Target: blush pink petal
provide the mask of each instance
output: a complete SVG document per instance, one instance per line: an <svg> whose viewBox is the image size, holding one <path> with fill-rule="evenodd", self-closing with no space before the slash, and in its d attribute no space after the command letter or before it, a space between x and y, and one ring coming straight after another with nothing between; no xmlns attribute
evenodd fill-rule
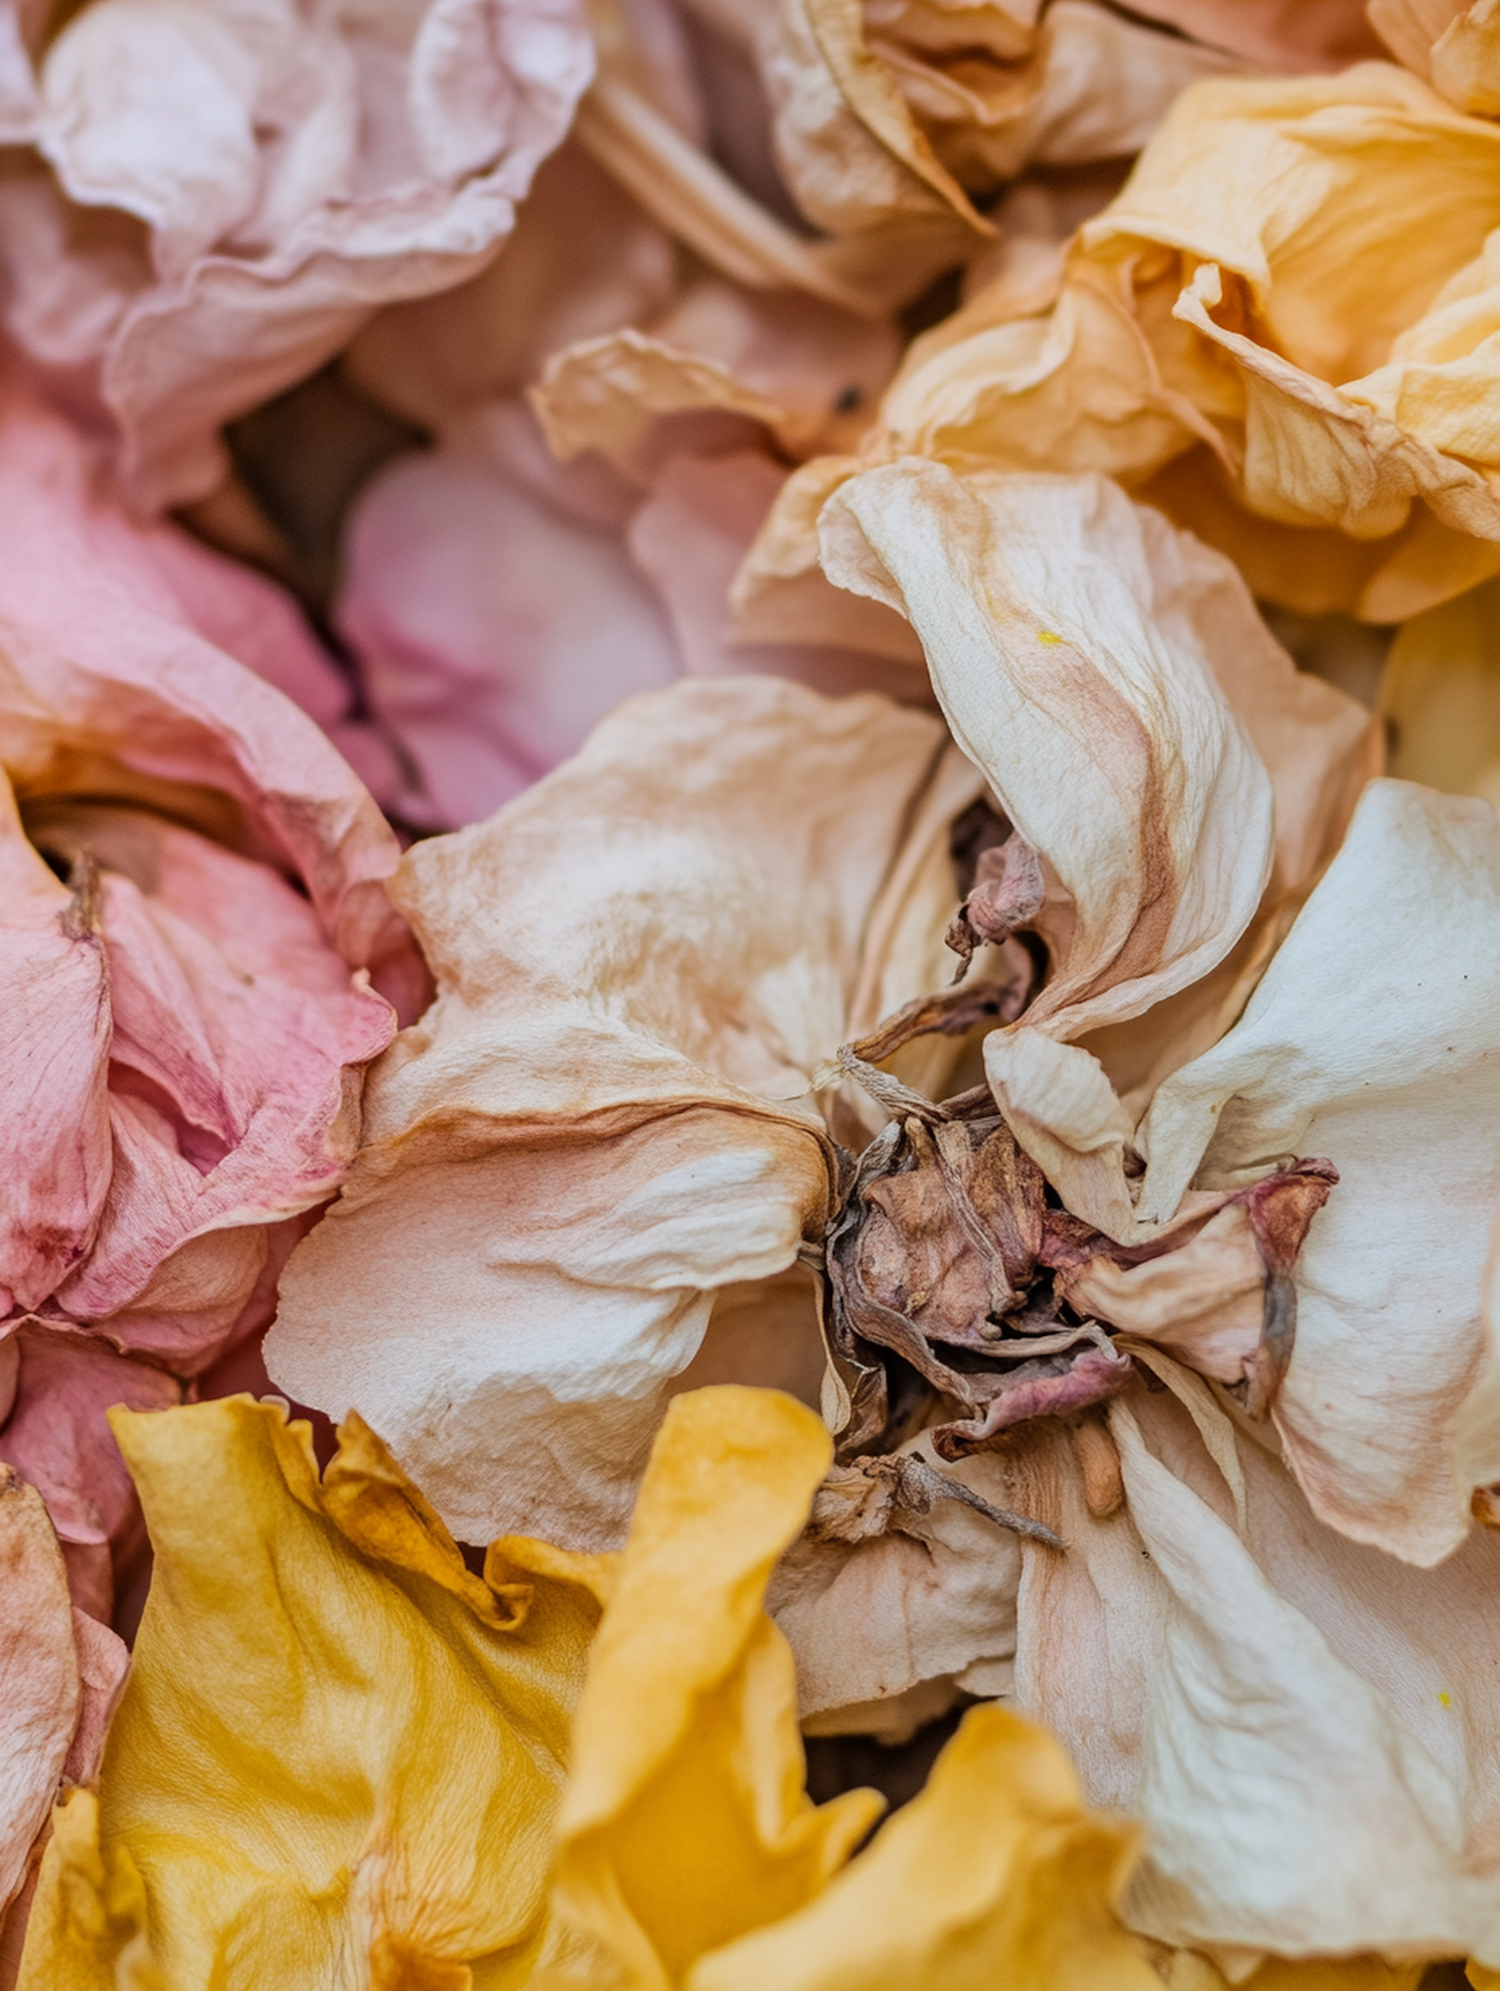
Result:
<svg viewBox="0 0 1500 1991"><path fill-rule="evenodd" d="M349 533L338 623L361 663L372 706L418 768L436 826L456 827L484 817L578 749L596 722L624 697L671 683L682 670L668 620L616 531L540 498L484 449L457 447L401 458L376 478L356 507Z"/></svg>
<svg viewBox="0 0 1500 1991"><path fill-rule="evenodd" d="M110 1033L110 1003L102 946L98 934L70 922L71 895L25 840L8 783L0 773L0 1012L5 1018L5 1047L0 1063L0 1307L30 1307L43 1299L89 1247L108 1187L109 1153L106 1070Z"/></svg>
<svg viewBox="0 0 1500 1991"><path fill-rule="evenodd" d="M72 429L12 387L0 399L0 512L7 524L0 570L0 712L6 765L21 798L65 788L151 798L185 783L172 812L300 877L335 948L350 965L388 970L403 985L413 981L410 938L383 891L400 851L373 798L315 726L303 723L282 695L217 646L213 636L252 617L250 587L217 609L226 619L210 633L198 626L203 596L184 604L181 575L202 560L161 562L159 541L143 555L139 534L99 489L95 463ZM294 678L303 675L305 655L283 659ZM83 767L91 758L109 762L108 774ZM262 640L276 624L261 608Z"/></svg>
<svg viewBox="0 0 1500 1991"><path fill-rule="evenodd" d="M75 841L111 866L103 882L101 923L114 1011L110 1111L115 1163L109 1193L89 1259L57 1290L56 1301L75 1319L102 1319L133 1303L177 1249L229 1224L234 1232L307 1209L338 1186L357 1117L359 1070L390 1038L390 1010L381 998L355 985L322 941L313 909L271 870L138 812L76 807L45 820L41 831L55 848ZM147 1350L192 1366L187 1320L209 1308L213 1327L222 1333L244 1302L242 1265L256 1232L212 1241L233 1260L226 1318L212 1321L216 1266L207 1265L208 1288L175 1293L176 1346L147 1337Z"/></svg>
<svg viewBox="0 0 1500 1991"><path fill-rule="evenodd" d="M68 18L39 63L33 161L21 160L0 193L10 333L59 385L116 431L121 469L135 498L153 508L204 496L225 473L220 426L310 372L341 348L380 305L437 291L475 274L508 236L537 166L563 137L594 64L581 0L427 0L427 4L316 14L289 4L177 6L170 0L94 0Z"/></svg>
<svg viewBox="0 0 1500 1991"><path fill-rule="evenodd" d="M139 1409L165 1408L182 1401L183 1387L165 1371L126 1357L99 1336L61 1325L50 1327L35 1321L19 1326L11 1337L19 1355L15 1403L0 1431L0 1454L41 1494L68 1561L76 1601L93 1616L107 1620L112 1604L109 1546L134 1526L137 1512L132 1484L104 1416L118 1402Z"/></svg>

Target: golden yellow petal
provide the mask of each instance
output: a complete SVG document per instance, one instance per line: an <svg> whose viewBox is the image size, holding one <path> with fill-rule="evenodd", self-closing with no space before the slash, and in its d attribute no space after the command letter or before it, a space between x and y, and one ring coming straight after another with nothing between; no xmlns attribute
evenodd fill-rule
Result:
<svg viewBox="0 0 1500 1991"><path fill-rule="evenodd" d="M1086 1810L1063 1752L1044 1733L997 1703L973 1708L939 1758L926 1787L807 1908L704 1959L686 1977L688 1991L888 1991L995 1991L1160 1991L1142 1944L1124 1929L1113 1911L1135 1856L1135 1828Z"/></svg>
<svg viewBox="0 0 1500 1991"><path fill-rule="evenodd" d="M678 1397L667 1412L639 1498L616 1589L599 1629L575 1726L573 1770L558 1823L555 1901L562 1927L598 1948L588 1974L548 1980L666 1991L705 1953L806 1906L847 1858L880 1809L873 1792L852 1792L819 1809L806 1798L790 1651L763 1611L762 1598L773 1562L799 1531L830 1456L828 1435L810 1411L779 1393L725 1386Z"/></svg>
<svg viewBox="0 0 1500 1991"><path fill-rule="evenodd" d="M157 1559L130 1680L106 1750L96 1826L79 1798L64 1809L45 1860L21 1982L35 1991L64 1985L247 1991L274 1979L278 1991L339 1985L502 1991L528 1982L542 1930L544 1882L573 1700L599 1610L596 1563L499 1543L491 1574L512 1579L496 1590L469 1572L449 1536L373 1434L354 1418L321 1486L306 1425L242 1396L155 1415L115 1412L113 1425L140 1492Z"/></svg>

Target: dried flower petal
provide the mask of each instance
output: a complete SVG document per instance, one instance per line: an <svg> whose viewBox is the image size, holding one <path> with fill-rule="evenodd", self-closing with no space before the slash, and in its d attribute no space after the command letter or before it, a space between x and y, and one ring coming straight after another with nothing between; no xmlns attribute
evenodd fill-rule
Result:
<svg viewBox="0 0 1500 1991"><path fill-rule="evenodd" d="M39 63L33 141L41 158L8 180L3 199L10 335L46 369L91 386L101 413L118 429L123 472L136 496L153 507L204 495L226 469L216 429L329 358L379 304L440 288L477 270L506 236L538 163L560 139L593 67L587 27L574 0L434 0L405 14L378 9L308 20L283 0L251 9L181 5L179 0L96 0L68 18ZM67 255L68 234L95 213L95 253Z"/></svg>
<svg viewBox="0 0 1500 1991"><path fill-rule="evenodd" d="M61 1808L33 1913L21 1983L114 1986L125 1955L172 1985L251 1981L272 1953L284 1983L318 1985L351 1953L381 1982L462 1983L468 1962L490 1961L495 1983L525 1984L541 1943L548 1848L582 1659L597 1619L601 1571L533 1544L496 1545L484 1579L470 1573L431 1509L357 1419L320 1483L306 1424L287 1424L280 1408L235 1397L151 1418L116 1412L115 1428L139 1487L159 1557L131 1680L108 1741L100 1800L77 1794Z"/></svg>
<svg viewBox="0 0 1500 1991"><path fill-rule="evenodd" d="M497 1514L591 1545L617 1536L670 1380L693 1359L720 1289L781 1272L822 1229L836 1188L836 1158L808 1083L849 1030L932 982L952 891L946 825L980 787L934 720L869 697L830 704L792 684L752 678L690 683L628 705L599 727L585 751L487 824L412 851L397 886L444 994L369 1083L364 1149L344 1196L291 1260L266 1354L273 1375L302 1403L360 1402L393 1433L460 1534L486 1534ZM442 1236L440 1275L427 1241Z"/></svg>

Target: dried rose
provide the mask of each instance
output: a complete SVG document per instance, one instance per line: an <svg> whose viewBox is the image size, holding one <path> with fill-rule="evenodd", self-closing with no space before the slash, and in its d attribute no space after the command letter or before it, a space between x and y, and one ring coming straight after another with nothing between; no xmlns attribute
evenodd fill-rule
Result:
<svg viewBox="0 0 1500 1991"><path fill-rule="evenodd" d="M484 1533L498 1499L579 1540L607 1540L619 1525L664 1391L700 1348L733 1361L735 1332L708 1327L718 1291L774 1275L789 1378L810 1352L785 1282L846 1191L829 1138L862 1147L884 1116L847 1091L826 1121L806 1089L839 1045L949 978L953 825L981 799L984 782L931 719L869 698L828 705L793 687L753 679L681 687L616 713L581 756L489 824L411 852L397 886L443 991L437 1006L371 1077L365 1145L343 1198L290 1263L268 1359L298 1400L339 1407L357 1397L394 1432L459 1530ZM1143 1092L1223 1030L1335 841L1369 757L1369 721L1349 700L1297 675L1261 626L1228 565L1089 480L1024 480L998 489L1018 559L1001 567L983 505L951 480L941 518L913 505L899 529L922 562L947 538L961 569L990 557L988 614L1008 599L1007 637L972 665L990 732L966 741L1041 850L1049 889L1030 921L1057 957L1037 1005L1075 1033L1114 1021ZM958 996L979 1005L960 1025L1014 1013L1029 997L1032 958L1014 942L979 956ZM960 1061L962 1038L938 1032L905 1053L901 1076L934 1097ZM1069 647L1104 617L1112 635L1089 656ZM1083 698L1099 723L1080 729L1069 712ZM1047 546L1060 535L1070 556L1048 568ZM445 1236L440 1272L423 1239Z"/></svg>
<svg viewBox="0 0 1500 1991"><path fill-rule="evenodd" d="M712 756L672 747L664 728L709 686L637 706L655 749L622 783L632 712L497 826L420 854L431 884L403 895L438 943L443 1004L375 1077L371 1143L345 1202L293 1259L272 1367L315 1401L378 1393L462 1527L478 1514L481 1482L576 1533L599 1526L637 1430L699 1335L714 1282L766 1276L826 1224L832 1358L822 1395L843 1459L775 1598L800 1660L802 1705L826 1726L908 1721L936 1692L1014 1690L1066 1732L1096 1790L1141 1807L1154 1835L1129 1911L1162 1941L1311 1953L1382 1942L1429 1956L1496 1949L1490 1883L1460 1850L1482 1827L1489 1787L1436 1747L1425 1673L1402 1664L1440 1633L1460 1688L1493 1645L1470 1498L1500 1478L1481 1270L1500 1187L1487 1135L1498 849L1479 807L1396 783L1373 786L1319 883L1370 757L1364 716L1279 658L1227 566L1096 480L972 477L911 461L850 483L824 524L828 571L913 617L952 725L991 783L984 811L947 805L882 861L912 937L865 966L898 1014L842 1051L839 1064L890 1117L851 1175L817 1171L818 1131L783 1099L809 1071L810 967L746 959L747 935L774 933L788 887L766 874L728 800L755 770L761 814L783 837L830 785L803 760L816 709L789 689L777 776L746 750L753 685L714 687L746 715ZM950 995L934 971L945 840L967 858L966 936L987 945ZM1254 1675L1265 1712L1230 1724L1244 1843L1223 1840L1216 1735ZM1305 1543L1339 1586L1362 1582L1371 1628L1314 1601L1296 1572ZM1336 1702L1360 1774L1304 1792ZM1345 1871L1379 1878L1338 1887L1308 1837L1327 1849L1369 1844L1378 1819L1407 1820ZM331 1354L348 1292L359 1290L381 1341ZM1453 951L1415 990L1404 937L1420 922ZM785 1273L739 1358L764 1365L784 1320ZM714 1037L753 1097L708 1111ZM961 1036L979 1017L986 1085L954 1092ZM1239 1577L1251 1616L1221 1604L1240 1487ZM1259 1497L1246 1454L1275 1432L1285 1454ZM808 879L842 872L794 862L801 951L809 946ZM891 853L912 788L881 783ZM483 967L474 942L498 891L507 910ZM1464 1700L1477 1763L1489 1761L1483 1700ZM433 1382L410 1396L417 1317ZM841 1146L856 1141L842 1092L827 1122ZM469 1205L467 1263L453 1255L455 1209ZM742 1333L756 1306L740 1294L720 1324ZM1101 1712L1093 1682L1119 1682L1125 1705ZM1426 1336L1408 1326L1400 1295L1417 1289ZM864 931L893 932L871 892ZM876 773L866 749L845 811ZM1106 1619L1066 1599L1109 1594Z"/></svg>
<svg viewBox="0 0 1500 1991"><path fill-rule="evenodd" d="M387 1043L396 1019L370 974L405 1008L420 1006L423 972L383 889L398 847L363 785L310 720L211 640L244 632L252 659L301 688L314 650L275 591L158 528L138 532L96 491L93 461L62 425L9 392L0 415L0 481L9 526L0 587L0 854L7 879L0 942L7 1016L0 1137L8 1186L0 1211L0 1454L44 1490L83 1603L108 1618L111 1541L127 1550L134 1500L101 1416L110 1402L170 1403L250 1316L267 1317L265 1278L290 1243L284 1224L335 1188L357 1136L360 1067Z"/></svg>
<svg viewBox="0 0 1500 1991"><path fill-rule="evenodd" d="M1500 125L1462 116L1415 78L1389 65L1363 64L1337 77L1205 81L1178 98L1115 202L1085 225L1054 283L1026 286L1005 275L912 349L857 460L812 462L791 480L741 582L746 634L763 628L767 599L816 568L815 520L826 497L862 465L916 454L966 469L1102 470L1131 482L1234 557L1259 594L1307 611L1348 607L1377 620L1401 619L1473 585L1500 566L1490 347Z"/></svg>
<svg viewBox="0 0 1500 1991"><path fill-rule="evenodd" d="M561 139L594 66L586 18L576 0L432 0L415 8L341 7L312 16L283 0L248 7L163 0L93 0L53 21L41 8L33 48L12 47L6 140L26 148L0 191L9 334L41 369L118 433L122 473L141 502L156 507L204 495L225 472L218 427L330 358L379 304L440 289L475 272L506 237L538 164Z"/></svg>

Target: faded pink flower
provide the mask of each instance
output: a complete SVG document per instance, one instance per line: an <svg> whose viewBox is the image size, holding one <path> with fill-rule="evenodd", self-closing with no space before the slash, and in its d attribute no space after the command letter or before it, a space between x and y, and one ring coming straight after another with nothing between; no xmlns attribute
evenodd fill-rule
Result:
<svg viewBox="0 0 1500 1991"><path fill-rule="evenodd" d="M26 9L33 45L13 33L0 80L0 137L16 149L0 186L0 252L7 280L6 328L63 393L117 433L124 480L141 503L155 508L205 495L224 474L218 427L319 366L382 304L455 285L484 265L507 236L539 162L562 140L594 65L582 0L415 0L317 6L293 0L90 0L46 39L53 7Z"/></svg>
<svg viewBox="0 0 1500 1991"><path fill-rule="evenodd" d="M0 1454L45 1493L83 1604L103 1617L110 1611L109 1542L125 1547L134 1503L101 1415L110 1403L169 1403L243 1325L265 1321L267 1273L288 1223L333 1191L358 1136L360 1072L419 998L422 969L383 888L399 851L369 792L309 718L210 638L238 631L261 669L297 687L316 655L276 593L163 530L141 535L94 489L90 458L64 426L10 391L0 403L0 509L8 521L0 577L0 1006L7 1020L0 1065ZM253 594L276 609L247 628Z"/></svg>

